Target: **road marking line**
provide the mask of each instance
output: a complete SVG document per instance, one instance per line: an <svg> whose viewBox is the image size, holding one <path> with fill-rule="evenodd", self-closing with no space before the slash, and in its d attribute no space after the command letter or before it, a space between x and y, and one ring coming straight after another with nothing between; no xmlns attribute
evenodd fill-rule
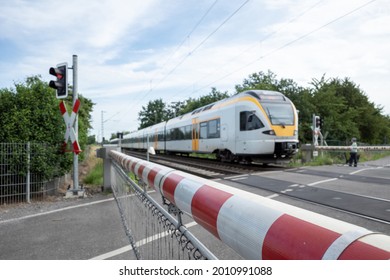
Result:
<svg viewBox="0 0 390 280"><path fill-rule="evenodd" d="M283 193L291 192L294 190L292 189L286 189L280 192Z"/></svg>
<svg viewBox="0 0 390 280"><path fill-rule="evenodd" d="M237 175L225 177L223 179L227 180L232 179L236 179L242 177L247 177L250 175L246 174L239 174L241 175Z"/></svg>
<svg viewBox="0 0 390 280"><path fill-rule="evenodd" d="M307 184L307 186L312 186L324 183L334 181L339 179L337 178L332 178L330 179L329 179L318 181L311 183Z"/></svg>
<svg viewBox="0 0 390 280"><path fill-rule="evenodd" d="M235 181L244 180L248 178L249 177L242 177L238 178L234 178L230 180Z"/></svg>
<svg viewBox="0 0 390 280"><path fill-rule="evenodd" d="M363 171L371 170L380 169L384 167L374 167L376 168L371 167L370 168L366 168L357 170L349 173L349 175L353 175Z"/></svg>
<svg viewBox="0 0 390 280"><path fill-rule="evenodd" d="M271 199L272 199L279 196L279 194L273 194L271 195L265 197Z"/></svg>
<svg viewBox="0 0 390 280"><path fill-rule="evenodd" d="M46 215L63 211L78 208L93 205L102 203L114 200L114 198L108 198L110 199L106 199L78 205L70 206L58 209L52 210L46 212L38 213L21 217L0 221L0 224L11 222L19 221L22 220L35 217Z"/></svg>
<svg viewBox="0 0 390 280"><path fill-rule="evenodd" d="M95 257L90 259L91 260L102 260L110 258L124 253L133 250L133 249L130 244L120 248ZM164 237L168 235L170 235L170 233L166 231L159 233L136 242L136 246L139 247ZM187 229L188 228L192 227L198 224L196 222L192 222L184 225Z"/></svg>

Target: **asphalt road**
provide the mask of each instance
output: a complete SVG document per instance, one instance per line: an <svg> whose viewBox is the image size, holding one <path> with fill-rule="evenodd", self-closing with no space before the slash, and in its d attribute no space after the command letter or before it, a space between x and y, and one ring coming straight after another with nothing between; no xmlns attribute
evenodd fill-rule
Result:
<svg viewBox="0 0 390 280"><path fill-rule="evenodd" d="M390 211L390 176L389 167L385 164L367 165L362 165L356 168L351 168L347 166L333 166L311 167L287 170L264 172L255 174L229 177L218 179L219 182L286 203L364 227L370 230L382 232L390 235L390 224L364 217L370 215L389 221ZM134 254L129 247L129 243L122 226L120 216L115 201L109 197L102 197L98 199L80 199L65 204L60 208L52 210L36 211L16 217L0 219L0 259L7 260L21 259L28 260L60 260L107 259L135 259ZM220 259L240 259L240 256L197 225L191 224L190 230ZM359 213L354 214L338 209L347 207L352 212L359 209ZM17 210L10 208L7 213ZM193 222L186 218L185 223Z"/></svg>

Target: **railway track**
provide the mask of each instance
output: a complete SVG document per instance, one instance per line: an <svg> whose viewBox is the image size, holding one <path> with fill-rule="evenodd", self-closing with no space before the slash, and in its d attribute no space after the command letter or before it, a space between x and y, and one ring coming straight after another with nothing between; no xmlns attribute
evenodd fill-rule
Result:
<svg viewBox="0 0 390 280"><path fill-rule="evenodd" d="M286 169L286 167L279 165L273 165L265 166L255 163L247 164L227 163L221 162L211 159L192 157L179 156L175 155L158 154L156 155L150 156L150 161L192 174L200 176L208 179L212 179L235 175L249 174L257 172ZM146 152L140 152L136 151L124 150L123 152L128 155L143 159L146 159Z"/></svg>

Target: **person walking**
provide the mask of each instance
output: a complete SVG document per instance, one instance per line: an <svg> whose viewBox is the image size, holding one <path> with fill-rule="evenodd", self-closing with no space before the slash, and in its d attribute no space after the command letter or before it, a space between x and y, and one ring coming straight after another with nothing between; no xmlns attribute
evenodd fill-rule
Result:
<svg viewBox="0 0 390 280"><path fill-rule="evenodd" d="M354 167L357 167L357 156L358 148L356 140L356 138L352 138L352 143L350 147L350 153L349 166L352 166L352 162L354 165Z"/></svg>

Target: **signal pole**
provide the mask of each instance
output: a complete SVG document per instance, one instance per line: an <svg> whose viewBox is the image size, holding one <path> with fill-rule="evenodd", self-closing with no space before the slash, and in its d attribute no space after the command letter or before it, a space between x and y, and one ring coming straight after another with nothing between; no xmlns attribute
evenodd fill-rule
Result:
<svg viewBox="0 0 390 280"><path fill-rule="evenodd" d="M77 80L78 74L78 59L77 55L73 55L73 103L73 107L75 106L76 102L78 99L78 87L77 89L78 83L78 78ZM74 153L73 158L73 168L74 172L73 177L73 193L77 193L79 189L78 166L78 153ZM78 138L78 115L76 114L75 122L74 127L76 138L77 140Z"/></svg>

